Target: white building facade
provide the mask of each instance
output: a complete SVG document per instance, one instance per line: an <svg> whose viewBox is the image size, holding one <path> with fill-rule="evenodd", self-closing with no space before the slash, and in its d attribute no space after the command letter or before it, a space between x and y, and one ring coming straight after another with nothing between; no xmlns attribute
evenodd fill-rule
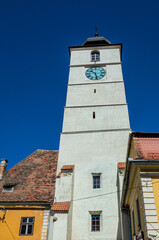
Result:
<svg viewBox="0 0 159 240"><path fill-rule="evenodd" d="M122 48L122 44L111 44L106 38L97 36L93 38L88 38L82 46L70 47L70 69L66 104L64 112L63 129L61 134L58 165L57 171L58 175L56 183L55 202L61 204L70 202L70 206L68 210L64 210L54 208L50 219L49 240L116 240L122 239L120 224L120 204L117 172L118 162L124 162L126 158L130 129L128 111L125 95L124 83L122 73L121 52Z"/></svg>

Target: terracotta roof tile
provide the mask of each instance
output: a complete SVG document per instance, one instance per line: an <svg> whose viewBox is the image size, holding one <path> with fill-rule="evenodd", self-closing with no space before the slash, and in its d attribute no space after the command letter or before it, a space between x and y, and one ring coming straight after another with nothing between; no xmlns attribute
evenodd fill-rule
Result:
<svg viewBox="0 0 159 240"><path fill-rule="evenodd" d="M68 212L70 206L70 202L69 201L67 202L54 202L51 209L53 211L64 212Z"/></svg>
<svg viewBox="0 0 159 240"><path fill-rule="evenodd" d="M57 176L57 178L60 178L61 174L61 172L59 172Z"/></svg>
<svg viewBox="0 0 159 240"><path fill-rule="evenodd" d="M125 162L119 162L118 165L118 169L125 169Z"/></svg>
<svg viewBox="0 0 159 240"><path fill-rule="evenodd" d="M2 180L0 180L0 203L3 202L40 202L51 203L54 198L55 187L56 175L58 155L58 151L37 150L32 154L23 160L7 171L4 175ZM8 186L6 185L10 185L14 186L14 190L11 192L3 192L3 186Z"/></svg>
<svg viewBox="0 0 159 240"><path fill-rule="evenodd" d="M74 169L74 165L62 165L64 166L60 169L63 170L73 170Z"/></svg>
<svg viewBox="0 0 159 240"><path fill-rule="evenodd" d="M150 137L133 137L135 150L137 154L136 158L151 159L159 159L159 138L153 137L154 138Z"/></svg>

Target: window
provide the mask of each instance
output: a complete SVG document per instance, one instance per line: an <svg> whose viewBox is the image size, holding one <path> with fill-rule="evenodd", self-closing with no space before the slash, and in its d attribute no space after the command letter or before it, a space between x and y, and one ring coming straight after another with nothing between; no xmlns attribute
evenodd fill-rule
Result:
<svg viewBox="0 0 159 240"><path fill-rule="evenodd" d="M100 215L91 215L91 224L92 222L91 227L91 231L100 231Z"/></svg>
<svg viewBox="0 0 159 240"><path fill-rule="evenodd" d="M95 175L97 176L93 176L93 188L95 189L100 188L100 175Z"/></svg>
<svg viewBox="0 0 159 240"><path fill-rule="evenodd" d="M138 198L136 199L136 203L137 217L137 221L138 225L141 225L140 213L139 202Z"/></svg>
<svg viewBox="0 0 159 240"><path fill-rule="evenodd" d="M95 51L91 52L91 61L100 61L100 52L98 51Z"/></svg>
<svg viewBox="0 0 159 240"><path fill-rule="evenodd" d="M12 185L5 185L7 186L3 186L3 192L12 192L14 188L14 186Z"/></svg>
<svg viewBox="0 0 159 240"><path fill-rule="evenodd" d="M34 219L34 217L22 217L21 220L20 231L20 235L32 235L33 233Z"/></svg>
<svg viewBox="0 0 159 240"><path fill-rule="evenodd" d="M93 119L95 119L95 112L93 112Z"/></svg>

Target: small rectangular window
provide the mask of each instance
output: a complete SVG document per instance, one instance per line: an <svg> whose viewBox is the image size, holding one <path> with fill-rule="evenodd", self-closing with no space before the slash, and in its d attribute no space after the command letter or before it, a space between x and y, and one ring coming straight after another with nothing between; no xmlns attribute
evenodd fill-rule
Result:
<svg viewBox="0 0 159 240"><path fill-rule="evenodd" d="M96 93L96 89L94 89L94 93Z"/></svg>
<svg viewBox="0 0 159 240"><path fill-rule="evenodd" d="M91 231L100 231L100 215L91 215L91 220L92 224Z"/></svg>
<svg viewBox="0 0 159 240"><path fill-rule="evenodd" d="M22 217L21 219L20 230L20 234L18 235L32 235L33 233L34 221L34 217Z"/></svg>
<svg viewBox="0 0 159 240"><path fill-rule="evenodd" d="M93 176L93 188L95 189L100 188L100 175L96 176Z"/></svg>
<svg viewBox="0 0 159 240"><path fill-rule="evenodd" d="M95 119L95 112L93 112L93 119Z"/></svg>

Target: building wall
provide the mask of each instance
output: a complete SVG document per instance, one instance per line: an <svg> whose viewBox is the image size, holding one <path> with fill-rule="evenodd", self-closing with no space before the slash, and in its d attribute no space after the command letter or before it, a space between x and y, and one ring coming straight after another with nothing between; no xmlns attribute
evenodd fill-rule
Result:
<svg viewBox="0 0 159 240"><path fill-rule="evenodd" d="M152 185L154 197L155 207L156 207L157 219L158 224L157 229L158 231L159 225L159 177L152 177Z"/></svg>
<svg viewBox="0 0 159 240"><path fill-rule="evenodd" d="M109 82L104 82L101 84L97 83L91 84L81 85L69 85L67 91L67 107L81 106L104 105L124 104L125 104L126 100L125 99L125 95L120 93L123 92L124 94L124 83L120 81L115 83ZM96 90L96 93L94 93L94 90Z"/></svg>
<svg viewBox="0 0 159 240"><path fill-rule="evenodd" d="M16 209L11 208L13 209L7 209L7 212L6 212L4 221L0 220L0 239L3 240L10 240L14 239L19 240L40 240L41 238L43 222L44 210L38 210L40 209L35 210L29 209ZM28 235L24 236L25 235L21 236L19 235L20 229L21 217L35 217L34 224L33 235L31 236ZM2 212L0 209L1 215L2 217ZM47 239L45 238L43 238L43 240Z"/></svg>
<svg viewBox="0 0 159 240"><path fill-rule="evenodd" d="M153 177L152 179L152 183L154 196L156 209L157 213L158 222L159 224L159 177L157 178L158 177Z"/></svg>
<svg viewBox="0 0 159 240"><path fill-rule="evenodd" d="M120 51L119 47L113 46L107 46L101 47L97 46L99 47L93 47L81 48L75 49L71 49L71 60L70 65L85 65L90 64L91 56L91 52L94 48L94 50L99 50L100 52L100 64L104 63L102 64L108 63L106 64L115 63L113 62L118 63L121 61L120 55Z"/></svg>
<svg viewBox="0 0 159 240"><path fill-rule="evenodd" d="M67 236L68 232L67 233L68 218L68 214L66 213L57 213L50 216L50 220L51 224L50 227L49 238L47 239L52 240L67 240ZM55 217L58 220L54 221Z"/></svg>
<svg viewBox="0 0 159 240"><path fill-rule="evenodd" d="M137 206L136 201L138 198L139 206L139 212L141 223L140 221L140 226L146 240L147 233L145 213L144 196L143 190L142 187L142 181L140 177L140 169L133 164L131 165L131 169L129 177L129 182L128 189L130 189L127 193L125 205L128 206L129 206L130 211L131 229L132 240L134 240L133 236L135 235L136 237L139 233L138 226L139 224L137 214ZM133 212L134 214L134 221L133 218ZM127 237L123 238L126 239L126 238Z"/></svg>
<svg viewBox="0 0 159 240"><path fill-rule="evenodd" d="M97 84L99 83L103 83L115 82L119 82L123 80L122 73L121 62L117 63L115 62L108 65L106 65L106 63L100 66L103 67L105 69L106 73L106 75L100 80L93 80L93 82ZM89 79L86 77L85 73L88 68L93 65L90 61L88 66L79 65L77 66L71 65L70 68L69 79L70 77L69 85L76 84L91 84ZM79 76L83 76L80 80L79 82ZM97 65L100 65L100 63L97 63Z"/></svg>
<svg viewBox="0 0 159 240"><path fill-rule="evenodd" d="M93 49L89 47L85 49L71 49L71 59L67 98L64 114L63 129L61 136L60 143L58 167L58 173L63 165L75 165L74 172L74 188L71 201L72 209L72 226L69 225L68 232L72 229L72 233L67 240L79 240L92 239L96 240L100 239L111 240L121 239L120 222L119 216L120 202L118 194L117 163L126 161L126 154L130 129L127 105L125 96L125 92L120 59L120 46L106 46L94 48L100 50L101 61L96 63L90 62L90 54ZM106 71L106 76L100 80L90 80L86 78L85 71L90 67L97 65L103 67ZM100 232L91 232L91 213L92 214L101 213L101 227ZM101 178L101 189L93 189L93 174L100 174ZM61 187L60 182L56 181L56 187L55 198L57 202L61 200ZM93 119L93 112L95 112L95 119ZM96 88L96 94L94 91Z"/></svg>
<svg viewBox="0 0 159 240"><path fill-rule="evenodd" d="M65 109L64 120L63 132L81 131L98 130L103 130L124 129L129 128L129 122L128 118L127 105L119 105L117 106L93 106L85 108L67 108ZM93 111L95 114L95 118L93 118Z"/></svg>
<svg viewBox="0 0 159 240"><path fill-rule="evenodd" d="M130 190L127 193L125 200L125 206L128 206L130 210L131 225L132 239L133 240L133 234L135 233L136 237L139 233L138 228L137 211L136 200L137 198L139 202L139 207L141 223L141 228L144 234L144 236L146 240L151 239L159 239L159 202L158 198L159 194L159 179L157 171L157 166L148 164L148 162L143 160L143 164L135 163L131 163L129 174L129 185L126 187ZM134 222L133 219L133 211L134 213ZM134 230L135 227L135 232Z"/></svg>
<svg viewBox="0 0 159 240"><path fill-rule="evenodd" d="M158 223L156 207L154 195L155 192L152 185L152 173L148 172L148 168L147 166L147 171L145 174L141 174L142 187L143 195L143 200L145 212L145 227L147 235L150 239L153 239L152 236L159 238L159 227Z"/></svg>

